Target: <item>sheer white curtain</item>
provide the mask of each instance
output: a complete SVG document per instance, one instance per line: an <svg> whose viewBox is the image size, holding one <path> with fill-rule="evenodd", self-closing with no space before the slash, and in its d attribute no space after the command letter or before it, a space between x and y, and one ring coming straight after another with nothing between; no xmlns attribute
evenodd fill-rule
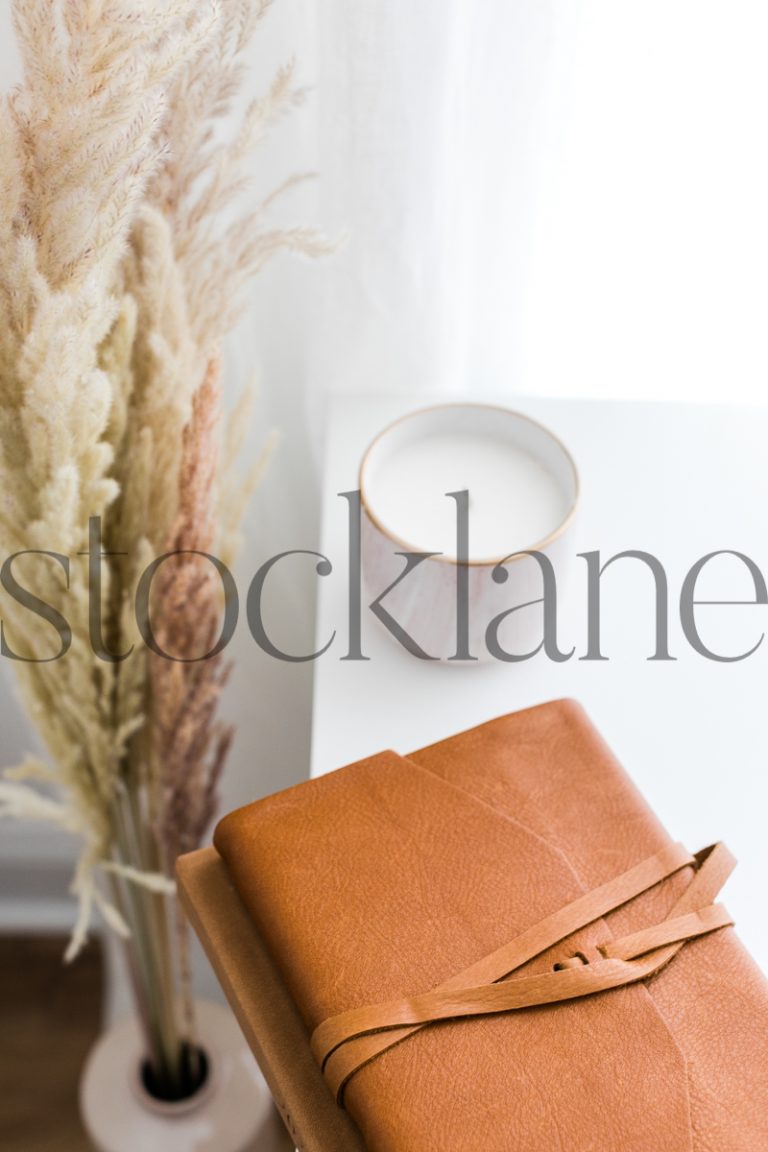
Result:
<svg viewBox="0 0 768 1152"><path fill-rule="evenodd" d="M768 69L768 7L759 0L483 0L337 0L317 5L317 91L320 194L324 218L349 229L348 247L323 273L324 308L312 379L316 388L536 392L692 399L763 399L768 369L764 319L768 313Z"/></svg>
<svg viewBox="0 0 768 1152"><path fill-rule="evenodd" d="M536 177L546 131L544 101L548 85L555 11L551 0L534 3L467 2L463 0L395 0L391 3L341 3L319 6L318 85L322 215L348 227L348 245L329 271L319 369L321 379L346 389L457 392L486 385L488 345L514 369L517 360Z"/></svg>

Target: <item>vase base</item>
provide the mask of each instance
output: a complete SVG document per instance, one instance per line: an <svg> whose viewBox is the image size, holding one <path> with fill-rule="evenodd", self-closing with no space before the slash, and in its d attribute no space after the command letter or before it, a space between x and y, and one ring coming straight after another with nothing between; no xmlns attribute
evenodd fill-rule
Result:
<svg viewBox="0 0 768 1152"><path fill-rule="evenodd" d="M81 1078L80 1105L85 1128L98 1152L208 1152L253 1152L261 1130L268 1126L273 1107L267 1086L231 1012L218 1004L204 1001L196 1002L196 1016L201 1043L209 1061L209 1075L203 1088L188 1100L167 1104L153 1099L142 1086L140 1070L144 1054L139 1022L132 1016L119 1021L100 1038L89 1055Z"/></svg>

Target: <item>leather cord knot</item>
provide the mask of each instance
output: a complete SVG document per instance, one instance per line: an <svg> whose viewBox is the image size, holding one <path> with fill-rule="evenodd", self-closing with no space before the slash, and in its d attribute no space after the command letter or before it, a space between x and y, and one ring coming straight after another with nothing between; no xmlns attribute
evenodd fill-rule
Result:
<svg viewBox="0 0 768 1152"><path fill-rule="evenodd" d="M724 844L716 844L692 857L680 844L669 846L603 886L586 893L528 929L511 941L431 991L341 1013L319 1024L311 1038L311 1048L338 1103L342 1104L344 1087L355 1072L389 1048L424 1027L439 1021L506 1012L583 997L641 981L659 972L688 941L734 924L723 905L712 903L736 863ZM594 948L582 949L547 972L514 977L517 969L570 936L685 868L693 870L690 883L663 921Z"/></svg>
<svg viewBox="0 0 768 1152"><path fill-rule="evenodd" d="M556 963L553 967L553 971L563 971L569 969L579 968L589 963L587 958L583 954L577 953L577 954L565 960Z"/></svg>

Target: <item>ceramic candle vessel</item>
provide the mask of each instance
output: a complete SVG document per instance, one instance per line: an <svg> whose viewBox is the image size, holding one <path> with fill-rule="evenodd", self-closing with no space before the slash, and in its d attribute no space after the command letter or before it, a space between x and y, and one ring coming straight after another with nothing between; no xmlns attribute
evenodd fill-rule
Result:
<svg viewBox="0 0 768 1152"><path fill-rule="evenodd" d="M373 601L392 586L380 602L386 628L412 656L455 663L520 660L541 643L543 636L542 596L551 572L556 596L562 592L568 553L568 537L578 504L579 484L576 466L564 445L541 424L515 411L490 405L450 404L420 410L390 425L369 445L360 468L362 566L367 592Z"/></svg>

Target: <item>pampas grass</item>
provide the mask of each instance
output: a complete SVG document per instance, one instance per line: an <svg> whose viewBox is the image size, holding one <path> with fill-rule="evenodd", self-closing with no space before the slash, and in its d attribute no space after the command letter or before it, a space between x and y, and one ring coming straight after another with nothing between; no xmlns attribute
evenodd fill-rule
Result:
<svg viewBox="0 0 768 1152"><path fill-rule="evenodd" d="M186 970L184 955L172 946L172 869L177 853L196 847L214 813L216 786L232 736L215 718L227 668L221 656L193 663L166 660L148 652L136 630L134 604L139 576L154 558L172 550L187 553L159 569L151 598L161 645L186 661L210 649L222 626L221 582L211 566L189 552L228 552L238 526L218 515L219 476L220 344L241 313L249 280L281 249L316 255L324 244L308 229L270 230L264 222L275 196L237 215L247 184L245 164L271 124L300 100L291 67L283 68L263 96L253 101L231 140L221 138L245 74L245 52L269 5L258 0L13 0L13 15L25 80L0 103L0 542L3 557L27 551L13 562L16 579L62 612L71 624L71 648L60 659L38 662L57 653L56 633L10 597L1 605L5 631L26 705L48 751L48 760L29 759L0 783L0 810L13 817L51 820L82 838L82 850L73 885L80 907L68 955L75 956L86 938L94 906L129 942L133 979L157 1076L178 1079L181 1035L192 1026L176 1019L175 1000ZM101 524L101 653L94 652L89 631L88 568L89 524Z"/></svg>

